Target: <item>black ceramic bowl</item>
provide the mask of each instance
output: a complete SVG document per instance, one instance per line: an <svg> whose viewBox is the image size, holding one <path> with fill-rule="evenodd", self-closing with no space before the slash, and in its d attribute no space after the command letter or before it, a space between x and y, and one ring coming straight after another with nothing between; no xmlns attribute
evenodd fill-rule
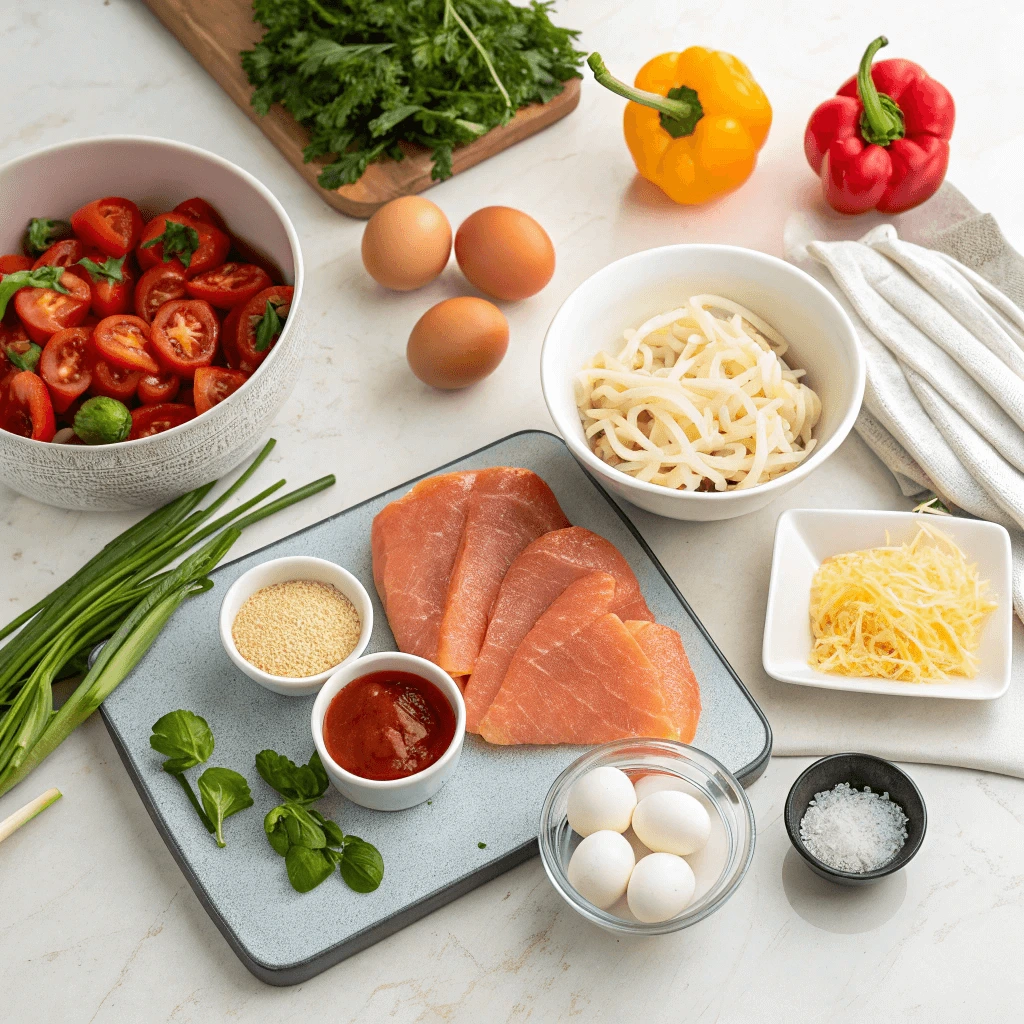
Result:
<svg viewBox="0 0 1024 1024"><path fill-rule="evenodd" d="M785 823L792 844L813 871L825 878L840 884L855 886L870 883L900 870L915 856L923 841L927 824L927 813L921 793L911 778L893 763L871 755L856 753L840 753L823 758L813 763L797 778L789 792L785 808ZM807 850L800 836L800 823L815 793L831 790L839 783L849 783L853 789L862 789L865 785L878 794L888 792L891 799L901 807L908 820L906 828L908 834L903 846L890 862L873 871L860 873L837 870L820 861Z"/></svg>

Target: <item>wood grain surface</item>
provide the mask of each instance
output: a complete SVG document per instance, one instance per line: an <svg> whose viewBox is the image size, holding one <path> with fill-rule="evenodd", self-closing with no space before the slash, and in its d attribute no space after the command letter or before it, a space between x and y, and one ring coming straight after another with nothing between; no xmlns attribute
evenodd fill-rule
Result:
<svg viewBox="0 0 1024 1024"><path fill-rule="evenodd" d="M315 189L328 204L351 217L368 218L380 206L398 196L418 193L432 187L430 151L415 145L404 146L407 156L403 161L382 161L372 164L357 182L332 191L320 187L316 179L326 160L304 163L302 152L308 141L308 131L277 104L265 117L260 117L249 103L253 90L240 63L239 52L253 47L262 36L261 26L252 20L251 0L145 0L146 4ZM580 79L572 79L558 96L546 104L534 104L520 110L508 124L493 129L477 140L454 150L452 163L453 173L460 173L566 116L579 104Z"/></svg>

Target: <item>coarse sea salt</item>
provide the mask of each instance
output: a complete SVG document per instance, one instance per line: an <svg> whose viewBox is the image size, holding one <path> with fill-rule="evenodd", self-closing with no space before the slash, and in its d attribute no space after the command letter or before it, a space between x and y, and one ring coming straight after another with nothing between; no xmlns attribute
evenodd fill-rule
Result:
<svg viewBox="0 0 1024 1024"><path fill-rule="evenodd" d="M903 846L908 834L906 828L908 820L901 807L891 800L887 792L878 795L865 786L863 790L853 789L849 783L839 783L832 790L816 793L800 823L800 834L806 848L816 858L834 869L854 873L865 873L882 867L891 861Z"/></svg>

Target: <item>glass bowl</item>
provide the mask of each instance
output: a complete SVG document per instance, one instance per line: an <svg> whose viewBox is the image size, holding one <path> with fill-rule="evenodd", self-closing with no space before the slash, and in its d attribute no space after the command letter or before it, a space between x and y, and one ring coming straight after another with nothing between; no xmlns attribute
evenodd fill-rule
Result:
<svg viewBox="0 0 1024 1024"><path fill-rule="evenodd" d="M693 925L716 911L739 888L753 857L756 830L754 814L746 794L737 779L714 757L692 746L672 740L630 739L606 743L587 752L566 768L554 781L542 805L538 846L544 868L555 889L571 907L588 920L609 931L622 934L653 935L670 933ZM572 786L585 773L603 765L621 769L635 782L647 775L666 775L680 781L679 787L702 800L712 819L712 836L703 852L688 858L698 883L693 901L676 917L657 923L641 923L630 915L624 898L608 910L601 910L578 894L566 877L569 860L581 839L569 826L567 818L567 797ZM629 830L626 834L636 849L638 842Z"/></svg>

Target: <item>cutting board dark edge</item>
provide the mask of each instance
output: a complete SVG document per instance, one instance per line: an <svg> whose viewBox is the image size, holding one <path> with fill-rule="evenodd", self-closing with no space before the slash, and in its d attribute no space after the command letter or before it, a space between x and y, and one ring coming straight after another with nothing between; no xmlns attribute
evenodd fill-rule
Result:
<svg viewBox="0 0 1024 1024"><path fill-rule="evenodd" d="M149 798L141 776L132 762L116 729L109 720L101 704L101 716L118 753L154 825L198 899L241 962L256 978L272 986L285 987L304 982L351 956L364 950L538 854L536 837L464 878L461 882L438 890L361 933L306 960L285 966L272 968L252 957L217 910ZM635 526L599 482L581 465L588 479L614 510L689 615L763 724L766 738L765 746L759 755L735 775L747 787L762 775L771 757L773 735L770 723L762 710ZM561 437L546 430L527 428L502 437L402 483L390 486L381 492L239 557L249 557L271 548L287 538L298 536L369 502L390 491L411 486L421 480L445 471L454 465L514 438L530 435L544 435L566 445ZM232 563L228 562L214 570L213 575Z"/></svg>

